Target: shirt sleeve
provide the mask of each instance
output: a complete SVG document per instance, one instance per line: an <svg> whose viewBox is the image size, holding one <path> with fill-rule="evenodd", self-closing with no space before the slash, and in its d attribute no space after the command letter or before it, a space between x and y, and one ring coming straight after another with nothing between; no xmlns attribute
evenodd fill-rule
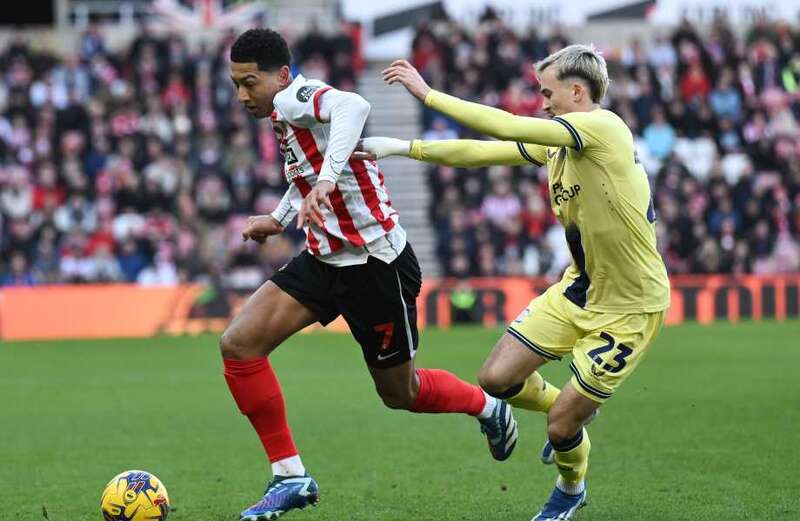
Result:
<svg viewBox="0 0 800 521"><path fill-rule="evenodd" d="M577 146L574 137L562 123L541 118L517 116L508 112L476 103L469 102L431 89L425 100L425 105L444 114L461 124L481 133L492 136L503 141L511 141L549 146Z"/></svg>
<svg viewBox="0 0 800 521"><path fill-rule="evenodd" d="M542 166L546 164L547 160L547 146L528 143L517 142L516 144L521 154L528 162L538 166Z"/></svg>
<svg viewBox="0 0 800 521"><path fill-rule="evenodd" d="M371 108L368 102L358 94L332 89L321 95L320 108L316 116L322 122L330 122L330 127L324 159L318 179L336 183L340 174L357 145Z"/></svg>
<svg viewBox="0 0 800 521"><path fill-rule="evenodd" d="M286 227L298 213L298 210L293 207L291 203L292 198L299 196L298 188L292 183L284 194L275 210L272 211L270 215L279 222L282 227Z"/></svg>
<svg viewBox="0 0 800 521"><path fill-rule="evenodd" d="M437 140L433 141L413 140L408 157L418 160L442 165L458 167L479 167L496 165L517 166L532 164L542 166L546 157L545 147L534 145L504 141L459 140Z"/></svg>
<svg viewBox="0 0 800 521"><path fill-rule="evenodd" d="M283 91L276 96L275 103L283 115L290 124L304 128L309 128L322 122L321 115L321 99L323 94L334 89L330 86L318 81L310 80L292 92Z"/></svg>
<svg viewBox="0 0 800 521"><path fill-rule="evenodd" d="M602 111L594 111L592 112L574 112L555 117L553 121L563 125L572 137L575 143L575 150L580 151L587 149L597 148L604 145L607 140L604 138L604 134L617 129L611 129L608 123L608 119L602 116Z"/></svg>

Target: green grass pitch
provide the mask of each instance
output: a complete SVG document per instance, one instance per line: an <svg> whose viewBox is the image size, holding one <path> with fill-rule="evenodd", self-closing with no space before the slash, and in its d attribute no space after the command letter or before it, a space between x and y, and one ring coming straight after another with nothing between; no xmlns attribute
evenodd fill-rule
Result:
<svg viewBox="0 0 800 521"><path fill-rule="evenodd" d="M175 510L169 520L235 520L238 512L259 498L269 473L261 448L246 419L237 412L223 379L214 335L200 337L0 344L0 520L41 520L43 504L51 521L99 520L98 497L107 480L124 469L146 469L158 475L168 487ZM578 513L578 521L663 520L800 520L800 322L675 327L664 330L650 354L590 428L593 450L588 478L590 504ZM385 409L374 391L357 346L349 336L322 333L294 337L272 356L287 398L290 420L305 463L321 485L322 501L317 509L287 514L286 520L386 521L427 520L529 520L549 494L556 470L537 461L544 436L544 416L518 409L521 440L511 460L497 464L490 457L475 420L459 415L418 415ZM501 331L470 328L423 332L417 365L450 369L470 381ZM550 364L542 373L560 385L569 377L565 362Z"/></svg>

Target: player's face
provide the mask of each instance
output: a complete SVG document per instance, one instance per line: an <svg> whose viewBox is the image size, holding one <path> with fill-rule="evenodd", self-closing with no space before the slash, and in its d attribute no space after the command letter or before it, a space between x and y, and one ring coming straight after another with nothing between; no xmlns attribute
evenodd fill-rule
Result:
<svg viewBox="0 0 800 521"><path fill-rule="evenodd" d="M569 78L562 80L557 79L557 68L554 66L550 66L543 71L539 76L542 96L544 97L543 110L551 117L557 116L576 111L578 107L578 102L581 98L575 87L581 90L582 86Z"/></svg>
<svg viewBox="0 0 800 521"><path fill-rule="evenodd" d="M259 70L256 62L241 63L231 62L230 66L231 78L237 91L238 99L255 118L264 118L269 116L274 109L273 101L276 94L290 83L290 72L288 66L284 66L274 71L267 71Z"/></svg>

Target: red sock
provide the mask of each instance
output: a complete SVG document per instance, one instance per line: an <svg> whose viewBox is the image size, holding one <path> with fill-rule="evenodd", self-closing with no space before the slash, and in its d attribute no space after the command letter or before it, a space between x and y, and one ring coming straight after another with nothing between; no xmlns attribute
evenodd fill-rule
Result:
<svg viewBox="0 0 800 521"><path fill-rule="evenodd" d="M437 369L417 369L416 373L420 381L418 394L415 401L410 410L419 413L464 413L475 416L481 413L485 403L485 396L481 388L463 381L450 372Z"/></svg>
<svg viewBox="0 0 800 521"><path fill-rule="evenodd" d="M298 454L287 420L284 400L279 382L266 356L247 360L224 359L224 375L231 392L241 412L247 416L256 431L271 462L278 461Z"/></svg>

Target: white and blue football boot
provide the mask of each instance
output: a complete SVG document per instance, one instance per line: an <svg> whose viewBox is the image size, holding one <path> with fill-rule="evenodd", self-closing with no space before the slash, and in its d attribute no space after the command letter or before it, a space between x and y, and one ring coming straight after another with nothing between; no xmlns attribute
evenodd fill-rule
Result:
<svg viewBox="0 0 800 521"><path fill-rule="evenodd" d="M240 521L265 521L276 520L282 515L292 509L303 509L310 505L314 506L320 501L319 488L315 480L307 474L303 476L275 476L268 485L264 495L261 500L240 514Z"/></svg>
<svg viewBox="0 0 800 521"><path fill-rule="evenodd" d="M586 504L586 497L587 493L586 488L579 495L571 495L566 493L555 487L549 499L540 512L530 520L533 521L567 521L573 519L575 512Z"/></svg>
<svg viewBox="0 0 800 521"><path fill-rule="evenodd" d="M540 454L540 458L543 464L550 465L555 462L554 457L555 452L551 443L548 438L542 449ZM599 409L596 409L593 413L589 418L584 424L585 427L590 424L596 417L599 413Z"/></svg>
<svg viewBox="0 0 800 521"><path fill-rule="evenodd" d="M481 430L486 436L488 441L490 452L494 459L498 461L506 460L512 453L516 445L518 437L518 428L516 420L514 419L511 406L504 400L498 399L492 415L488 418L484 419L479 419L481 426Z"/></svg>

